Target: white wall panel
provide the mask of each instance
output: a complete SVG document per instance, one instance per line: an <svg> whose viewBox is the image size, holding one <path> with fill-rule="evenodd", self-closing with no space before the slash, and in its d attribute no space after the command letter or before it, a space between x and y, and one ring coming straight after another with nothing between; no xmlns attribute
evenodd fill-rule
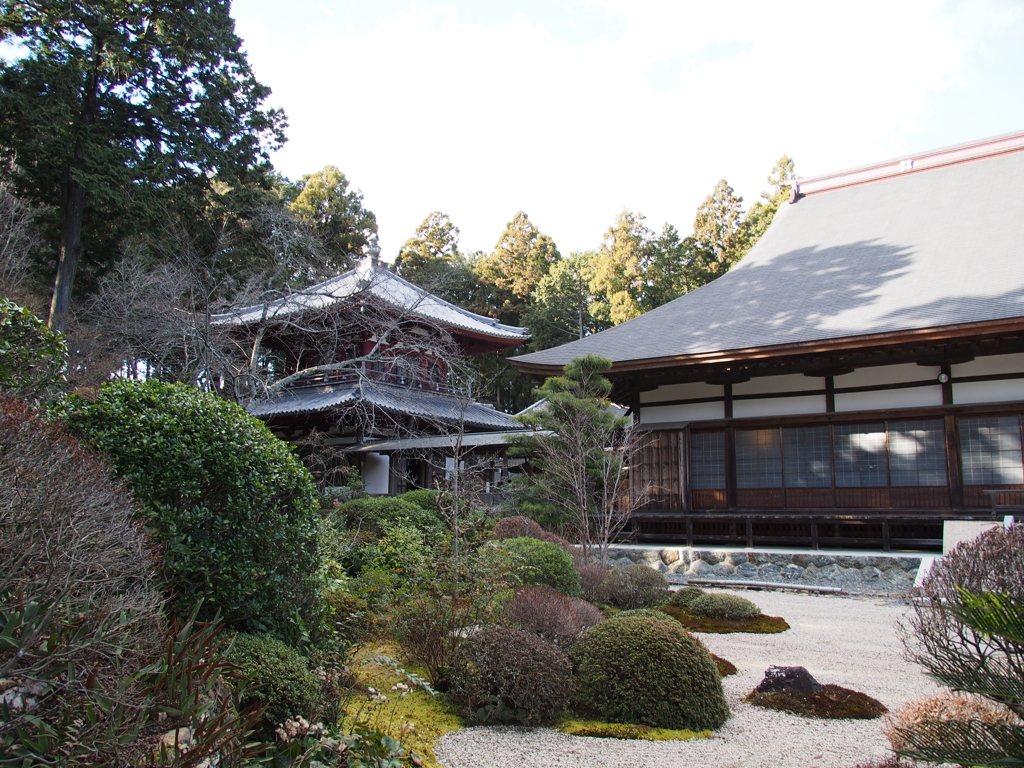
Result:
<svg viewBox="0 0 1024 768"><path fill-rule="evenodd" d="M769 376L754 378L747 382L738 383L733 386L733 395L758 394L765 394L812 390L818 389L824 391L825 386L824 377L807 377L800 374L791 375Z"/></svg>
<svg viewBox="0 0 1024 768"><path fill-rule="evenodd" d="M902 364L898 365L860 368L848 374L835 377L834 381L836 388L867 386L928 380L936 378L941 371L940 366L919 366L915 364Z"/></svg>
<svg viewBox="0 0 1024 768"><path fill-rule="evenodd" d="M953 385L953 404L965 404L1014 401L1024 400L1024 379L957 383L954 376Z"/></svg>
<svg viewBox="0 0 1024 768"><path fill-rule="evenodd" d="M362 475L365 491L369 494L385 494L389 493L390 456L373 452L365 454Z"/></svg>
<svg viewBox="0 0 1024 768"><path fill-rule="evenodd" d="M1024 354L1010 354L984 357L966 363L953 365L950 371L955 382L957 377L968 376L977 376L1008 373L1024 372Z"/></svg>
<svg viewBox="0 0 1024 768"><path fill-rule="evenodd" d="M640 403L648 402L693 399L709 397L722 397L725 389L720 385L711 385L701 382L678 384L660 386L654 390L640 393Z"/></svg>
<svg viewBox="0 0 1024 768"><path fill-rule="evenodd" d="M650 424L686 421L695 421L720 419L724 418L724 402L713 402L685 405L640 407L640 423L646 425Z"/></svg>
<svg viewBox="0 0 1024 768"><path fill-rule="evenodd" d="M894 408L936 406L942 405L942 390L941 385L901 389L842 394L836 393L836 412L842 412Z"/></svg>
<svg viewBox="0 0 1024 768"><path fill-rule="evenodd" d="M820 414L826 412L826 399L823 395L752 400L734 401L733 410L735 418L808 414Z"/></svg>

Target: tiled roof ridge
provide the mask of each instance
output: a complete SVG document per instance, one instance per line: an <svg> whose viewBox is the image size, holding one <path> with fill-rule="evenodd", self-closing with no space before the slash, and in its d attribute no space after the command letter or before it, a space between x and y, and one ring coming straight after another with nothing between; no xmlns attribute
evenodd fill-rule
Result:
<svg viewBox="0 0 1024 768"><path fill-rule="evenodd" d="M976 160L1004 153L1024 150L1024 130L1014 132L921 152L917 152L888 160L796 180L792 186L791 204L808 195L835 189L877 181L893 177L917 173L954 164Z"/></svg>

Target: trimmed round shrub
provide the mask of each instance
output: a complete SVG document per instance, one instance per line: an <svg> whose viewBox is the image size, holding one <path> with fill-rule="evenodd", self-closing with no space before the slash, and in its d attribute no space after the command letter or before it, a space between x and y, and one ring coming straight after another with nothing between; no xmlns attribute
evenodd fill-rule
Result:
<svg viewBox="0 0 1024 768"><path fill-rule="evenodd" d="M587 631L572 649L571 656L575 673L577 706L604 721L647 725L659 728L700 730L719 728L729 715L718 671L711 656L704 646L678 624L638 617L613 617Z"/></svg>
<svg viewBox="0 0 1024 768"><path fill-rule="evenodd" d="M238 633L226 655L227 660L239 667L241 673L249 682L241 702L244 707L256 703L266 707L257 731L264 736L272 735L275 727L291 717L303 717L311 721L315 720L321 701L321 685L316 675L308 669L305 659L292 648L272 636Z"/></svg>
<svg viewBox="0 0 1024 768"><path fill-rule="evenodd" d="M333 629L335 635L340 639L355 642L365 638L369 631L371 623L368 604L361 598L343 588L329 589L324 592L325 610L326 617Z"/></svg>
<svg viewBox="0 0 1024 768"><path fill-rule="evenodd" d="M521 538L525 537L539 539L545 532L541 526L533 520L524 516L512 516L498 520L493 529L492 534L495 539Z"/></svg>
<svg viewBox="0 0 1024 768"><path fill-rule="evenodd" d="M894 713L887 715L883 729L883 733L894 751L912 750L916 746L910 737L927 737L935 724L954 723L965 723L972 721L998 726L1021 726L1021 720L1010 710L978 695L948 691L913 701ZM936 741L941 741L941 731L934 736Z"/></svg>
<svg viewBox="0 0 1024 768"><path fill-rule="evenodd" d="M160 571L171 595L170 610L179 616L188 616L198 599L204 600L199 619L210 619L219 611L225 624L242 629L272 627L285 637L297 636L296 614L310 627L319 611L318 497L313 479L291 448L238 406L185 384L123 381L106 385L89 400L74 395L67 403L67 424L72 432L106 454L141 506L147 530L162 549Z"/></svg>
<svg viewBox="0 0 1024 768"><path fill-rule="evenodd" d="M652 607L662 603L668 592L668 583L662 574L641 563L613 569L602 582L600 588L601 601L618 607L624 610Z"/></svg>
<svg viewBox="0 0 1024 768"><path fill-rule="evenodd" d="M706 594L701 588L686 586L672 593L669 598L666 604L671 607L689 610L690 607L694 600Z"/></svg>
<svg viewBox="0 0 1024 768"><path fill-rule="evenodd" d="M742 621L754 618L761 615L760 609L751 601L736 595L722 594L705 594L696 597L691 603L688 610L694 615L723 620L736 621Z"/></svg>
<svg viewBox="0 0 1024 768"><path fill-rule="evenodd" d="M347 502L340 506L338 512L344 515L350 528L359 528L379 538L384 536L397 527L413 528L421 532L428 543L437 544L447 536L447 529L437 512L398 497L364 497Z"/></svg>
<svg viewBox="0 0 1024 768"><path fill-rule="evenodd" d="M579 576L573 565L571 556L557 545L531 538L522 537L501 540L494 545L500 550L510 555L514 562L518 564L517 571L520 581L524 585L544 585L554 588L568 596L578 597L582 595Z"/></svg>
<svg viewBox="0 0 1024 768"><path fill-rule="evenodd" d="M591 626L604 620L604 616L595 606L580 599L568 597L556 590L546 586L531 586L518 589L506 608L506 622L520 629L534 633L543 639L564 648L570 646Z"/></svg>
<svg viewBox="0 0 1024 768"><path fill-rule="evenodd" d="M602 583L612 569L603 566L595 565L581 565L576 568L580 576L581 589L583 593L583 598L591 603L603 601L603 596L600 589Z"/></svg>
<svg viewBox="0 0 1024 768"><path fill-rule="evenodd" d="M456 652L449 670L451 694L471 719L478 723L501 724L540 725L551 723L568 704L571 697L572 671L568 657L556 646L531 633L502 627L491 627L466 639Z"/></svg>
<svg viewBox="0 0 1024 768"><path fill-rule="evenodd" d="M64 382L64 374L68 358L68 350L61 335L53 332L29 310L0 295L0 390L23 399L44 399L57 393Z"/></svg>
<svg viewBox="0 0 1024 768"><path fill-rule="evenodd" d="M415 489L398 495L396 498L415 504L437 516L440 520L439 492L427 489ZM443 494L450 499L450 494Z"/></svg>

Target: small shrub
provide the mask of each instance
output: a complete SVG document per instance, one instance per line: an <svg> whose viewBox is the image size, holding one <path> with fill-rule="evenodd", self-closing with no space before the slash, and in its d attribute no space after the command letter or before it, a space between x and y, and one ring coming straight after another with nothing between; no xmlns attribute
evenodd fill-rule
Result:
<svg viewBox="0 0 1024 768"><path fill-rule="evenodd" d="M347 502L339 507L338 512L346 517L348 528L365 530L377 538L383 537L392 529L398 527L410 527L419 530L429 544L436 544L443 540L447 534L447 528L438 516L437 512L398 497L363 497Z"/></svg>
<svg viewBox="0 0 1024 768"><path fill-rule="evenodd" d="M742 597L728 594L705 594L692 599L688 611L696 616L733 621L745 621L761 615L761 611L756 604Z"/></svg>
<svg viewBox="0 0 1024 768"><path fill-rule="evenodd" d="M603 596L601 592L601 585L604 580L611 571L611 569L606 567L595 565L585 564L577 567L580 577L581 589L585 600L592 603L603 601Z"/></svg>
<svg viewBox="0 0 1024 768"><path fill-rule="evenodd" d="M441 492L427 489L416 489L400 494L396 498L415 504L425 510L431 512L440 519L441 513L441 508L439 504ZM444 493L443 496L448 497L450 502L450 494Z"/></svg>
<svg viewBox="0 0 1024 768"><path fill-rule="evenodd" d="M242 700L244 707L256 703L266 707L259 725L259 735L272 736L275 727L292 717L301 717L314 722L321 703L321 688L319 678L308 669L306 661L293 649L270 635L236 634L226 656L227 660L239 667L241 674L251 682Z"/></svg>
<svg viewBox="0 0 1024 768"><path fill-rule="evenodd" d="M53 332L29 310L0 295L0 390L22 399L44 400L58 393L63 382L68 359L68 350L61 335Z"/></svg>
<svg viewBox="0 0 1024 768"><path fill-rule="evenodd" d="M552 722L570 701L572 673L568 657L556 646L530 633L502 627L494 627L483 630L467 639L454 656L450 673L452 696L475 722L486 723L540 725Z"/></svg>
<svg viewBox="0 0 1024 768"><path fill-rule="evenodd" d="M530 518L517 515L501 519L494 526L492 533L494 539L529 538L540 539L545 532L539 524Z"/></svg>
<svg viewBox="0 0 1024 768"><path fill-rule="evenodd" d="M71 397L67 404L68 429L108 457L141 506L148 532L162 548L161 574L172 596L169 606L177 616L188 616L197 599L204 600L199 619L211 618L219 612L227 625L243 630L270 626L284 636L297 639L300 632L296 618L312 629L319 612L319 499L311 475L287 444L236 405L188 385L123 381L104 386L94 398Z"/></svg>
<svg viewBox="0 0 1024 768"><path fill-rule="evenodd" d="M668 591L668 583L662 574L641 563L613 569L602 582L600 589L601 601L618 607L624 610L657 606L663 601Z"/></svg>
<svg viewBox="0 0 1024 768"><path fill-rule="evenodd" d="M760 693L755 691L749 694L745 699L748 703L765 708L788 712L815 719L874 719L889 711L879 701L865 694L831 684L826 684L821 691Z"/></svg>
<svg viewBox="0 0 1024 768"><path fill-rule="evenodd" d="M604 614L595 606L590 602L577 598L569 598L575 618L584 631L605 620Z"/></svg>
<svg viewBox="0 0 1024 768"><path fill-rule="evenodd" d="M947 691L938 694L913 701L894 713L887 716L882 730L894 751L903 751L917 747L907 737L907 731L914 731L916 735L929 733L928 726L935 723L978 721L989 725L1004 726L1021 726L1021 720L1008 709L978 695Z"/></svg>
<svg viewBox="0 0 1024 768"><path fill-rule="evenodd" d="M344 588L333 588L324 591L325 612L326 611L325 621L331 626L336 637L341 640L353 643L363 639L368 635L371 622L368 603Z"/></svg>
<svg viewBox="0 0 1024 768"><path fill-rule="evenodd" d="M719 674L710 655L701 643L677 624L649 619L628 617L611 619L588 630L573 648L571 654L577 682L577 703L581 710L608 722L632 723L664 728L699 730L719 728L729 716Z"/></svg>
<svg viewBox="0 0 1024 768"><path fill-rule="evenodd" d="M556 534L547 531L543 531L540 536L536 537L540 540L548 542L560 547L572 556L574 556L577 552L577 548L572 545L568 540Z"/></svg>
<svg viewBox="0 0 1024 768"><path fill-rule="evenodd" d="M580 597L582 593L580 588L579 575L573 565L571 556L556 545L531 538L521 537L501 540L495 545L500 551L508 554L514 561L514 566L522 584L527 585L545 585L558 590L567 596Z"/></svg>
<svg viewBox="0 0 1024 768"><path fill-rule="evenodd" d="M398 578L415 574L424 567L427 561L426 550L423 532L409 525L396 525L388 530L384 536L374 544L368 546L364 558L366 562L365 568L377 569Z"/></svg>
<svg viewBox="0 0 1024 768"><path fill-rule="evenodd" d="M562 647L567 647L574 643L585 630L602 620L603 616L594 606L580 599L567 597L559 591L546 586L531 586L518 589L508 606L506 615L508 623L523 630L536 634L546 641Z"/></svg>
<svg viewBox="0 0 1024 768"><path fill-rule="evenodd" d="M666 603L667 606L680 609L689 610L694 600L706 594L702 589L696 587L686 586L672 593Z"/></svg>

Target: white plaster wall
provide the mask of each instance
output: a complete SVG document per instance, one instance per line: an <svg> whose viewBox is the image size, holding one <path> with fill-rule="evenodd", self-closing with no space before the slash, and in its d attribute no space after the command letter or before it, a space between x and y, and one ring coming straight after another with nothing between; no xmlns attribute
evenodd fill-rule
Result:
<svg viewBox="0 0 1024 768"><path fill-rule="evenodd" d="M735 418L807 414L820 414L826 412L826 397L822 395L737 401L733 402L733 414Z"/></svg>
<svg viewBox="0 0 1024 768"><path fill-rule="evenodd" d="M967 363L953 365L950 370L954 381L958 377L1024 372L1024 354L1002 355L983 357Z"/></svg>
<svg viewBox="0 0 1024 768"><path fill-rule="evenodd" d="M823 377L807 377L800 374L793 375L770 376L755 378L747 382L738 383L733 386L733 395L784 393L785 392L813 390L818 389L824 391L825 381Z"/></svg>
<svg viewBox="0 0 1024 768"><path fill-rule="evenodd" d="M365 491L369 494L387 494L389 490L390 456L376 453L366 453L364 461L362 475Z"/></svg>
<svg viewBox="0 0 1024 768"><path fill-rule="evenodd" d="M860 368L848 374L835 377L834 381L836 388L878 385L935 379L941 371L940 366L919 366L913 363L897 365Z"/></svg>
<svg viewBox="0 0 1024 768"><path fill-rule="evenodd" d="M640 423L645 425L652 424L685 421L696 421L720 419L724 418L724 404L720 402L713 402L685 405L640 407Z"/></svg>
<svg viewBox="0 0 1024 768"><path fill-rule="evenodd" d="M709 397L722 397L724 393L723 385L710 385L703 382L667 385L661 386L654 390L640 393L640 403L672 400L693 399Z"/></svg>
<svg viewBox="0 0 1024 768"><path fill-rule="evenodd" d="M957 383L954 375L953 384L953 404L963 404L1016 401L1024 400L1024 379Z"/></svg>
<svg viewBox="0 0 1024 768"><path fill-rule="evenodd" d="M843 412L892 408L936 406L942 405L942 393L941 384L933 386L891 390L840 394L836 393L836 412Z"/></svg>

